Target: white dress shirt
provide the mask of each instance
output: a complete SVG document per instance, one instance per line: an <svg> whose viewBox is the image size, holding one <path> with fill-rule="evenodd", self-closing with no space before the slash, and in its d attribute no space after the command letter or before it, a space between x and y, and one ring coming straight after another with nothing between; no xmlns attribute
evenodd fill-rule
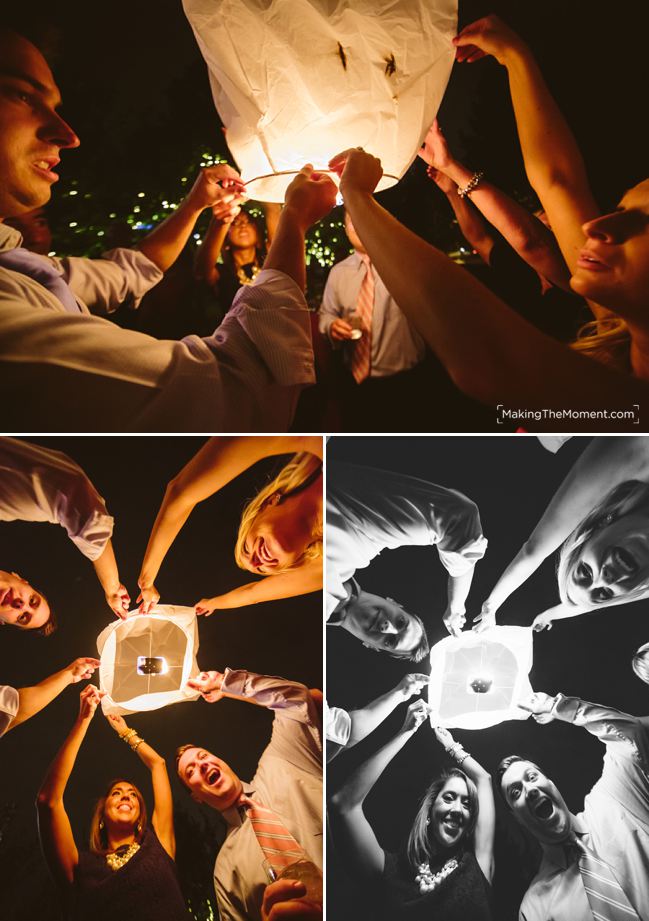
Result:
<svg viewBox="0 0 649 921"><path fill-rule="evenodd" d="M12 687L0 685L0 737L5 733L18 711L19 705L19 695L17 690Z"/></svg>
<svg viewBox="0 0 649 921"><path fill-rule="evenodd" d="M103 552L108 541L112 536L114 520L108 513L104 501L81 468L63 453L11 438L0 438L0 521L18 520L58 524L63 527L74 544L89 560L96 560Z"/></svg>
<svg viewBox="0 0 649 921"><path fill-rule="evenodd" d="M254 776L249 784L244 784L244 792L278 814L288 830L318 867L322 869L322 795L322 742L316 711L305 687L282 678L256 675L245 671L226 669L222 688L224 692L244 697L275 711L271 740L261 756ZM217 856L214 871L214 883L221 921L259 921L264 890L269 881L263 866L265 858L248 818L235 806L222 813L229 826L226 839Z"/></svg>
<svg viewBox="0 0 649 921"><path fill-rule="evenodd" d="M386 377L408 369L422 361L426 352L424 341L412 327L393 299L372 265L371 270L374 277L374 307L372 317L371 355L370 377ZM340 343L330 337L330 327L335 319L340 318L347 320L350 315L356 312L360 289L367 270L359 253L354 253L332 268L327 280L319 313L319 328L321 333L328 335L334 347L343 345L345 362L349 365L354 349L354 341Z"/></svg>
<svg viewBox="0 0 649 921"><path fill-rule="evenodd" d="M20 430L46 431L285 431L291 423L301 386L315 382L308 309L301 289L287 274L273 270L261 271L254 285L242 287L224 321L210 337L187 336L181 341L159 340L84 312L73 316L50 291L28 276L0 266L0 397L6 418L20 424ZM72 282L82 288L80 273L84 275L84 299L88 297L88 286L100 287L95 276L104 260L67 260ZM21 241L18 232L0 222L0 250L11 249ZM114 283L114 263L109 264L110 282L104 279L108 288ZM78 263L92 262L81 270Z"/></svg>
<svg viewBox="0 0 649 921"><path fill-rule="evenodd" d="M574 830L588 848L611 867L617 879L642 921L649 920L649 719L630 716L618 711L572 698L560 698L554 710L558 718L585 728L606 745L602 775L585 799L584 810L575 817ZM583 884L577 860L567 861L563 846L544 846L541 866L524 897L520 910L519 921L594 921Z"/></svg>
<svg viewBox="0 0 649 921"><path fill-rule="evenodd" d="M451 576L460 576L470 570L486 551L487 541L483 534L477 505L460 492L399 473L342 463L329 462L327 473L326 599L327 620L349 593L344 586L357 570L366 567L382 550L415 545L436 545L442 563Z"/></svg>

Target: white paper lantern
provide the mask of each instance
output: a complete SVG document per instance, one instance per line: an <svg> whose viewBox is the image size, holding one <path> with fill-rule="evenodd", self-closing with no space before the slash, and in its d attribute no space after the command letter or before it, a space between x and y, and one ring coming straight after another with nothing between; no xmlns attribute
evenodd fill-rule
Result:
<svg viewBox="0 0 649 921"><path fill-rule="evenodd" d="M530 628L508 626L496 626L482 633L466 631L457 637L448 637L433 646L430 653L431 669L428 702L432 706L431 723L448 728L480 729L511 719L526 719L530 713L517 707L517 702L533 693L528 676L532 665L533 649L533 634Z"/></svg>
<svg viewBox="0 0 649 921"><path fill-rule="evenodd" d="M110 624L98 637L97 646L100 657L100 689L105 692L102 702L103 711L123 714L157 709L176 702L196 699L200 694L186 689L187 680L199 672L196 656L199 643L195 612L193 608L168 605L156 605L148 615L140 615L135 611L131 612L126 620L118 620Z"/></svg>
<svg viewBox="0 0 649 921"><path fill-rule="evenodd" d="M435 117L450 75L455 51L451 41L457 31L457 0L243 0L183 0L184 8L208 67L215 105L227 130L227 141L252 198L264 201L283 201L285 188L301 166L310 161L318 171L326 170L329 159L344 149L360 146L381 159L385 175L377 189L391 187L406 172Z"/></svg>

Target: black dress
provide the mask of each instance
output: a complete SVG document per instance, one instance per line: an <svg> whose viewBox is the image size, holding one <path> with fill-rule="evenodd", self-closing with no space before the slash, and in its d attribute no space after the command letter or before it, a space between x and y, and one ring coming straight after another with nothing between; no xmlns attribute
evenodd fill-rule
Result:
<svg viewBox="0 0 649 921"><path fill-rule="evenodd" d="M189 917L178 882L175 864L163 848L153 829L148 827L138 851L125 865L115 871L111 870L103 855L90 852L80 852L71 894L68 916L71 921L161 921L188 921Z"/></svg>
<svg viewBox="0 0 649 921"><path fill-rule="evenodd" d="M459 858L459 866L431 892L421 893L415 879L415 874L405 856L387 853L384 874L384 880L389 903L389 916L396 921L471 921L493 921L491 886L484 876L473 852L466 852ZM433 873L442 868L446 858L437 865L431 867Z"/></svg>

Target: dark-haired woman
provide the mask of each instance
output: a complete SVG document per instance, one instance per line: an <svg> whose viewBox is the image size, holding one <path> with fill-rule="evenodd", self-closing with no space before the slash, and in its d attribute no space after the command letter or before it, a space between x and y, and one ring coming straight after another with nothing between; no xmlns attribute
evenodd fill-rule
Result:
<svg viewBox="0 0 649 921"><path fill-rule="evenodd" d="M480 630L493 626L497 610L509 596L530 577L547 557L560 547L556 573L561 603L541 613L534 620L534 630L551 629L553 621L649 597L649 437L595 437L583 452L556 492L539 522L491 591L476 621Z"/></svg>
<svg viewBox="0 0 649 921"><path fill-rule="evenodd" d="M113 921L118 918L136 918L140 921L187 921L188 916L178 882L174 863L175 849L171 791L164 760L126 724L120 716L108 716L110 724L137 754L150 771L154 795L154 812L149 826L144 799L139 791L131 782L121 779L112 781L96 804L91 826L89 851L78 851L63 798L77 755L100 699L97 688L89 684L81 693L79 716L49 769L38 795L39 832L46 861L64 897L67 918L71 921Z"/></svg>
<svg viewBox="0 0 649 921"><path fill-rule="evenodd" d="M427 718L428 706L420 699L409 706L405 722L400 732L353 772L343 788L333 796L331 810L334 839L359 882L371 885L392 918L427 921L435 917L447 921L487 921L491 920L491 883L494 869L493 852L495 813L490 775L455 741L447 730L438 728L435 733L456 765L432 782L421 802L406 844L395 854L384 851L363 811L364 800L391 760Z"/></svg>

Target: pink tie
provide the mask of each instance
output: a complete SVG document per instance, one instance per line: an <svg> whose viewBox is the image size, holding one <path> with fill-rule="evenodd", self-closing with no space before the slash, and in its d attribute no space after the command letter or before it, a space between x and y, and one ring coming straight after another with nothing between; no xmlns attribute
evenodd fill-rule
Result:
<svg viewBox="0 0 649 921"><path fill-rule="evenodd" d="M369 377L371 365L371 341L372 319L374 303L374 278L369 257L365 254L359 254L366 268L366 273L360 288L356 309L361 318L363 330L363 336L356 341L351 361L351 371L357 383L361 383Z"/></svg>
<svg viewBox="0 0 649 921"><path fill-rule="evenodd" d="M265 858L274 871L278 875L288 866L297 860L304 859L306 855L304 850L290 833L279 816L272 810L242 794L238 804L245 808L259 844Z"/></svg>

